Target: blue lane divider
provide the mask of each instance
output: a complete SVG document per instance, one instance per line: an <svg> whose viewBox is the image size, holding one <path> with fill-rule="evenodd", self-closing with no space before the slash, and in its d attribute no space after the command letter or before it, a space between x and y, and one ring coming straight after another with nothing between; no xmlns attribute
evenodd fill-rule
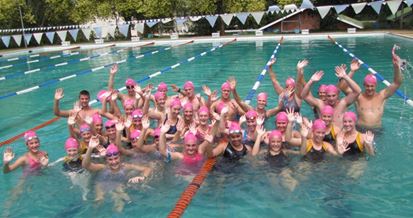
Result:
<svg viewBox="0 0 413 218"><path fill-rule="evenodd" d="M258 76L254 85L247 95L245 99L245 103L250 104L251 100L255 94L260 85L262 80L265 76L266 72L268 71L268 67L271 60L271 59L275 58L279 48L283 40L283 38L282 36L279 42L273 52L271 56L264 67L260 74Z"/></svg>
<svg viewBox="0 0 413 218"><path fill-rule="evenodd" d="M363 61L357 57L347 49L337 42L330 36L327 37L331 40L332 44L333 43L342 49L343 51L344 52L354 59L358 60L359 63L370 72L376 76L380 81L387 86L389 86L392 84L388 81L380 74L368 65ZM398 89L395 93L400 97L407 103L411 106L413 107L413 101L402 92Z"/></svg>
<svg viewBox="0 0 413 218"><path fill-rule="evenodd" d="M41 52L37 54L33 54L21 56L12 58L8 58L3 60L0 60L0 63L9 62L20 60L27 60L27 58L33 58L38 57L43 54L54 53L62 52L64 51L71 50L75 50L80 48L80 46L76 46L72 47L66 48L60 50L56 50L45 52Z"/></svg>
<svg viewBox="0 0 413 218"><path fill-rule="evenodd" d="M130 48L125 48L116 51L108 52L103 53L79 59L75 59L64 62L62 62L57 64L47 65L48 66L42 68L38 68L30 70L18 72L11 74L6 75L2 77L0 77L0 81L19 77L41 71L42 70L48 70L63 66L70 64L79 63L85 61L86 61L100 57L116 53L120 53ZM140 46L140 47L150 45L155 43L153 42L152 42Z"/></svg>
<svg viewBox="0 0 413 218"><path fill-rule="evenodd" d="M118 61L108 64L89 69L86 69L73 74L56 79L49 80L38 85L18 91L4 94L0 96L0 100L14 96L15 96L31 92L40 88L46 87L60 82L66 80L91 73L102 69L108 68L115 64L115 63L120 64L127 62L127 59L123 59L119 61ZM140 55L139 55L134 58L141 58L155 54L160 52L161 51L166 51L172 48L172 46L160 50L150 51L145 52ZM175 47L187 44L193 42L193 40L190 41L176 46L173 47ZM144 46L148 44L143 45Z"/></svg>

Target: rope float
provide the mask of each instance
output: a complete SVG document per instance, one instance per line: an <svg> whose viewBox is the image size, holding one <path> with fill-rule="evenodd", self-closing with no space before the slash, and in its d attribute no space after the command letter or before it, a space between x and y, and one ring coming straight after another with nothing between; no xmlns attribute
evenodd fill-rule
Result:
<svg viewBox="0 0 413 218"><path fill-rule="evenodd" d="M36 54L23 56L11 58L9 58L5 60L0 60L0 63L7 62L9 62L19 60L24 60L28 58L31 58L38 57L43 54L46 54L54 52L60 52L68 50L73 50L78 49L81 47L79 46L74 46L76 47L71 47L59 50L43 52Z"/></svg>
<svg viewBox="0 0 413 218"><path fill-rule="evenodd" d="M188 63L198 58L206 55L207 53L215 51L217 49L236 41L236 39L234 39L230 41L215 47L209 50L203 52L197 55L180 62L174 65L167 67L162 70L145 77L137 82L138 83L142 83L142 82L150 79L162 74L175 68L181 65L181 64ZM18 135L17 135L0 143L0 147L5 146L3 145L9 144L15 141L21 137L23 136L26 131L23 132ZM61 117L55 117L31 129L32 130L37 130L54 122L58 120ZM89 105L92 105L98 102L96 99L89 102ZM126 87L122 87L117 90L121 91L127 88ZM184 44L191 43L192 42L188 42Z"/></svg>
<svg viewBox="0 0 413 218"><path fill-rule="evenodd" d="M283 41L283 37L282 36L279 42L273 52L270 58L267 62L260 74L258 76L256 81L254 85L247 95L246 100L245 98L245 103L249 104L250 103L252 98L256 92L256 91L259 87L261 83L261 81L264 77L267 71L268 71L268 67L271 60L271 59L275 58L276 55L280 46Z"/></svg>
<svg viewBox="0 0 413 218"><path fill-rule="evenodd" d="M392 84L388 81L380 74L368 65L363 61L357 57L347 49L340 44L336 41L330 36L328 36L328 37L332 43L333 43L339 47L347 54L351 57L355 59L365 68L370 72L375 75L375 77L379 79L384 85L389 86ZM395 93L400 97L407 103L411 106L413 107L413 101L409 98L402 92L398 89L397 89Z"/></svg>

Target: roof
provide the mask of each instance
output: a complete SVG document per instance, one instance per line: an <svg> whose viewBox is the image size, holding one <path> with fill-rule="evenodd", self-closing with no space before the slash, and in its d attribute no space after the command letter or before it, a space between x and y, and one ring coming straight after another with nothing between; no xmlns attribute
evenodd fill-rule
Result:
<svg viewBox="0 0 413 218"><path fill-rule="evenodd" d="M293 16L302 12L307 9L299 9L294 12L287 15L279 19L264 26L258 29L259 30L261 31L266 29L280 22Z"/></svg>
<svg viewBox="0 0 413 218"><path fill-rule="evenodd" d="M360 29L364 29L363 23L362 22L357 20L341 14L337 17L337 21L338 20L342 22L352 26Z"/></svg>

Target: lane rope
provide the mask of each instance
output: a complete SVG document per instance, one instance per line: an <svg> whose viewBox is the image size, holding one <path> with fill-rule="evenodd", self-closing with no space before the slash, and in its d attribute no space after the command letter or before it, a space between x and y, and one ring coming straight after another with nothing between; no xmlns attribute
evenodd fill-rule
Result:
<svg viewBox="0 0 413 218"><path fill-rule="evenodd" d="M183 64L192 62L193 61L205 55L236 41L236 39L234 39L230 41L203 52L195 56L186 59L174 65L165 68L160 71L156 72L137 81L135 82L140 83L141 83L164 73L176 68ZM9 144L15 141L24 135L24 133L28 131L27 130L22 133L2 142L0 142L0 147L5 146L3 145ZM37 130L54 122L58 120L61 117L55 117L33 128L31 128ZM89 105L93 105L99 101L96 99L89 102ZM125 85L124 87L119 88L118 90L121 91L126 89ZM186 42L189 43L191 42Z"/></svg>
<svg viewBox="0 0 413 218"><path fill-rule="evenodd" d="M359 58L352 53L350 51L340 44L330 36L328 36L328 37L332 43L336 45L340 48L341 48L343 52L347 54L354 59L356 59L360 64L362 66L368 70L370 72L377 78L385 85L388 87L392 84L391 83L385 79L382 75L372 68ZM395 93L400 97L409 105L413 107L413 101L408 97L401 91L398 88Z"/></svg>
<svg viewBox="0 0 413 218"><path fill-rule="evenodd" d="M70 50L75 50L80 48L80 46L73 46L75 47L71 47L58 50L54 50L50 51L42 52L36 54L28 55L21 56L12 58L8 58L4 60L0 60L0 63L7 62L15 61L20 60L24 60L28 58L32 58L39 57L41 55L52 53L56 53L65 51Z"/></svg>

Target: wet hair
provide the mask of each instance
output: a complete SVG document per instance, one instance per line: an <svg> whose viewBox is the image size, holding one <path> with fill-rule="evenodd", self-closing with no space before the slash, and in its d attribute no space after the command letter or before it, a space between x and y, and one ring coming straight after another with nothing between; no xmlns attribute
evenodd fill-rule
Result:
<svg viewBox="0 0 413 218"><path fill-rule="evenodd" d="M89 97L90 99L90 93L86 90L81 90L79 93L79 99L81 95L85 95Z"/></svg>

